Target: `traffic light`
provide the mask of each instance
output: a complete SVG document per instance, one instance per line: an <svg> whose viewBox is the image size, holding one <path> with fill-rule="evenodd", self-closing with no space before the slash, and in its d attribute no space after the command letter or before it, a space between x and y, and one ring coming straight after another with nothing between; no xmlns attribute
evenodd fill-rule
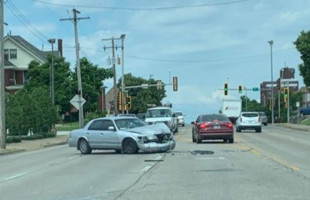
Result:
<svg viewBox="0 0 310 200"><path fill-rule="evenodd" d="M119 110L122 110L122 91L119 91L118 94L118 106Z"/></svg>
<svg viewBox="0 0 310 200"><path fill-rule="evenodd" d="M175 75L175 77L173 77L173 91L178 91L178 79Z"/></svg>
<svg viewBox="0 0 310 200"><path fill-rule="evenodd" d="M224 95L227 96L228 94L228 83L225 83L224 86Z"/></svg>
<svg viewBox="0 0 310 200"><path fill-rule="evenodd" d="M238 88L239 93L242 93L242 85L239 85Z"/></svg>
<svg viewBox="0 0 310 200"><path fill-rule="evenodd" d="M132 100L131 96L127 96L126 99L126 106L127 110L130 110L132 106Z"/></svg>
<svg viewBox="0 0 310 200"><path fill-rule="evenodd" d="M286 87L284 89L284 99L285 103L288 98L289 93L288 95L289 92L289 88L287 87Z"/></svg>

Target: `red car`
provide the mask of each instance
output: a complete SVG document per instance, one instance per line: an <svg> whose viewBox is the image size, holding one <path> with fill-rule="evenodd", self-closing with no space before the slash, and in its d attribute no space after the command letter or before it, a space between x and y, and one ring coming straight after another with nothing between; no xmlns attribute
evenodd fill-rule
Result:
<svg viewBox="0 0 310 200"><path fill-rule="evenodd" d="M212 140L223 139L224 142L234 143L234 129L233 125L230 121L226 116L227 115L217 114L205 114L199 116L196 121L192 122L193 125L192 130L192 141L194 142L201 143L203 139L204 140Z"/></svg>

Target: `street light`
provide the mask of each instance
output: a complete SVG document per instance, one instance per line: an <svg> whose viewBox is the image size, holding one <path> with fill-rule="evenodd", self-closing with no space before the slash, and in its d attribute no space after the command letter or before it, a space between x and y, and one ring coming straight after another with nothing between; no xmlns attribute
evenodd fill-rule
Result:
<svg viewBox="0 0 310 200"><path fill-rule="evenodd" d="M52 48L52 54L51 67L50 80L51 94L52 104L55 105L55 101L54 88L54 47L53 49L54 45L54 44L56 40L54 39L50 39L47 41L51 44Z"/></svg>
<svg viewBox="0 0 310 200"><path fill-rule="evenodd" d="M273 40L268 41L269 45L270 43L271 59L271 108L272 114L271 118L272 120L272 124L274 124L274 96L273 81L273 59L272 52Z"/></svg>

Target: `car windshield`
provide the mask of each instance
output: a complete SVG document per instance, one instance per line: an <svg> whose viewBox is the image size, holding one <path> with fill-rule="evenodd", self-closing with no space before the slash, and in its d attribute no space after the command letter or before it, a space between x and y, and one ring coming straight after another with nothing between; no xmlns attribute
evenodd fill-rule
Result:
<svg viewBox="0 0 310 200"><path fill-rule="evenodd" d="M243 113L242 116L245 117L258 117L258 114L256 113Z"/></svg>
<svg viewBox="0 0 310 200"><path fill-rule="evenodd" d="M175 116L177 117L178 116L182 116L182 112L174 112Z"/></svg>
<svg viewBox="0 0 310 200"><path fill-rule="evenodd" d="M225 116L223 115L205 115L203 116L202 117L202 121L205 122L211 122L215 121L226 122L230 120Z"/></svg>
<svg viewBox="0 0 310 200"><path fill-rule="evenodd" d="M147 125L142 121L139 119L135 118L131 118L125 119L125 118L123 119L117 119L116 118L115 123L118 129L122 130L127 129L135 128L145 126Z"/></svg>
<svg viewBox="0 0 310 200"><path fill-rule="evenodd" d="M167 117L171 117L172 115L172 113L170 109L151 109L153 110L148 110L145 117L148 118L152 118Z"/></svg>

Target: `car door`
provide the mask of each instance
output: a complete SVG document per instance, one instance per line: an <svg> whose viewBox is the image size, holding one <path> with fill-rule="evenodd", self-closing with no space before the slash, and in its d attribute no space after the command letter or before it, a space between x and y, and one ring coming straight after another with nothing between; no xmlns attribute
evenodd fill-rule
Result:
<svg viewBox="0 0 310 200"><path fill-rule="evenodd" d="M104 125L104 121L102 120L95 120L89 127L86 133L86 136L88 140L88 142L91 148L104 148L105 146L103 139L104 131L103 129Z"/></svg>
<svg viewBox="0 0 310 200"><path fill-rule="evenodd" d="M103 143L105 148L118 148L120 147L120 143L118 135L118 131L115 125L112 120L102 120L103 122L103 134L101 136L102 143ZM109 127L114 127L114 130L109 130Z"/></svg>

